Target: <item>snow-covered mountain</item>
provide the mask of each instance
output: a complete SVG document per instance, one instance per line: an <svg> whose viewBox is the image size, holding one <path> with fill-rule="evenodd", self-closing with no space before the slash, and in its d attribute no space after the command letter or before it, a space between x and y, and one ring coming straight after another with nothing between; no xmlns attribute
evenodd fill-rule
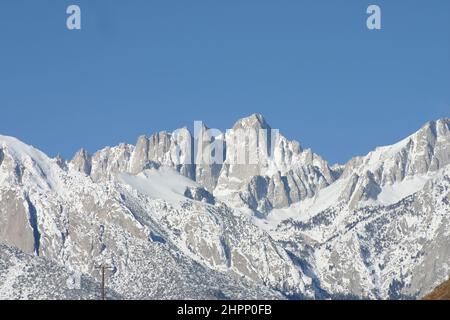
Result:
<svg viewBox="0 0 450 320"><path fill-rule="evenodd" d="M428 123L413 135L391 146L379 148L365 156L352 159L347 164L330 166L324 159L274 131L260 114L236 121L233 130L218 136L202 125L200 136L193 137L187 128L140 137L135 146L127 144L106 148L91 155L81 149L71 161L49 157L40 151L11 137L0 136L0 280L0 298L91 298L98 293L98 263L109 263L113 268L106 279L112 298L166 299L183 298L251 299L316 298L414 298L422 296L448 278L450 270L450 175L450 119L444 119ZM61 289L54 296L36 289L32 281L33 268L23 268L30 263L46 273L54 273ZM207 148L213 142L224 145L223 149L207 150L206 154L223 154L223 163L212 163L196 157L192 150ZM85 279L79 291L66 290L66 275L78 272ZM269 134L243 141L236 133L239 129L248 132L255 130ZM243 145L248 159L258 149L256 163L235 162ZM20 285L27 291L15 291L18 279L20 273Z"/></svg>

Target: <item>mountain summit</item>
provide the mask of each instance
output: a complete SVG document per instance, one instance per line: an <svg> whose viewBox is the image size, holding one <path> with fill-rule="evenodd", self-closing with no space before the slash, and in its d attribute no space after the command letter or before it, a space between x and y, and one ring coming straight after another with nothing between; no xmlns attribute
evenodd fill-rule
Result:
<svg viewBox="0 0 450 320"><path fill-rule="evenodd" d="M261 114L256 114L256 113L244 118L243 118L239 120L234 124L233 129L247 128L258 129L269 129L271 128L264 118Z"/></svg>

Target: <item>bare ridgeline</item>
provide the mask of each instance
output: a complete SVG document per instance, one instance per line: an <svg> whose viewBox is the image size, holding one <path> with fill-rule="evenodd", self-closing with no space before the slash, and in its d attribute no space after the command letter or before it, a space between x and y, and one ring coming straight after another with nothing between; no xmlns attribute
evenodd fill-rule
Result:
<svg viewBox="0 0 450 320"><path fill-rule="evenodd" d="M325 160L297 142L288 140L270 127L261 115L253 115L237 122L232 129L222 133L197 122L193 136L187 128L140 137L135 145L123 144L103 149L92 155L81 149L71 161L49 157L40 151L13 138L0 135L0 299L101 299L101 266L108 265L111 269L105 271L106 299L241 299L332 298L411 299L423 297L448 278L450 269L450 119L444 119L427 123L415 133L396 144L378 148L367 155L354 158L342 165L329 165Z"/></svg>

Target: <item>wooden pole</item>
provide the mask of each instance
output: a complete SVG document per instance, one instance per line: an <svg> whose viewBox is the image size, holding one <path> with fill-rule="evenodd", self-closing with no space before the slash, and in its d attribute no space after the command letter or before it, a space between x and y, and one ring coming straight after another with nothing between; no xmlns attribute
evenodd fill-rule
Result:
<svg viewBox="0 0 450 320"><path fill-rule="evenodd" d="M113 267L105 265L106 264L102 264L96 268L101 270L102 281L101 285L102 295L102 300L106 300L105 285L105 270L108 269L113 269Z"/></svg>
<svg viewBox="0 0 450 320"><path fill-rule="evenodd" d="M102 265L102 300L106 300L105 297L106 296L105 293L105 267L106 266Z"/></svg>

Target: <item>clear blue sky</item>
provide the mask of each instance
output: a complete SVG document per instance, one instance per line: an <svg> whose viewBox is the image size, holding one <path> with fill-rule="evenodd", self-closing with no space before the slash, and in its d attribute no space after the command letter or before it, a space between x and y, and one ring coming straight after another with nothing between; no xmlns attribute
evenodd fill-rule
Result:
<svg viewBox="0 0 450 320"><path fill-rule="evenodd" d="M450 0L397 0L393 1L337 0L158 0L87 0L83 1L47 0L0 0L0 134L15 136L53 156L59 152L69 159L81 146L93 152L104 146L124 142L135 143L138 135L173 129L186 125L192 127L194 120L204 120L209 126L222 129L229 128L238 118L257 112L264 115L272 127L279 128L288 138L297 140L332 162L343 162L356 155L365 154L376 146L393 143L416 130L426 121L450 116ZM66 30L66 6L77 3L82 8L82 31ZM366 30L366 9L369 4L379 4L382 9L382 31Z"/></svg>

